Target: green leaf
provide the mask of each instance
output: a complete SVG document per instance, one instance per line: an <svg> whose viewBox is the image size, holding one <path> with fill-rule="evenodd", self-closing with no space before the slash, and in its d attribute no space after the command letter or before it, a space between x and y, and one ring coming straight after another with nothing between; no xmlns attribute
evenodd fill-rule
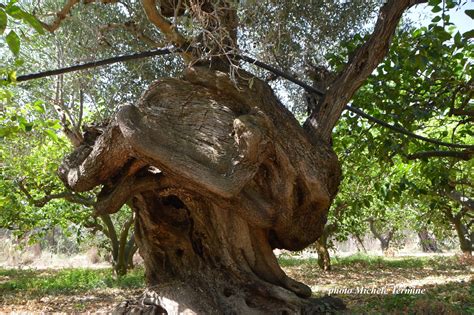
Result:
<svg viewBox="0 0 474 315"><path fill-rule="evenodd" d="M39 100L38 100L33 103L33 105L34 109L39 113L45 114L45 110L43 106L43 102Z"/></svg>
<svg viewBox="0 0 474 315"><path fill-rule="evenodd" d="M52 130L49 129L45 130L46 135L52 139L52 140L57 141L58 141L58 137L56 133Z"/></svg>
<svg viewBox="0 0 474 315"><path fill-rule="evenodd" d="M7 82L10 83L16 82L16 77L17 79L16 72L17 71L11 71L8 73L8 77Z"/></svg>
<svg viewBox="0 0 474 315"><path fill-rule="evenodd" d="M432 12L435 13L442 11L442 8L439 6L437 5L433 7Z"/></svg>
<svg viewBox="0 0 474 315"><path fill-rule="evenodd" d="M466 39L474 38L474 30L470 30L470 31L463 33L463 38Z"/></svg>
<svg viewBox="0 0 474 315"><path fill-rule="evenodd" d="M36 17L29 13L23 10L19 7L15 5L11 6L11 7L7 8L7 13L11 16L16 19L20 19L31 26L33 28L39 33L44 35L44 29L42 25Z"/></svg>
<svg viewBox="0 0 474 315"><path fill-rule="evenodd" d="M458 32L457 32L454 37L454 41L456 46L458 47L462 47L462 37L460 33Z"/></svg>
<svg viewBox="0 0 474 315"><path fill-rule="evenodd" d="M16 33L13 30L8 33L8 34L5 38L6 41L12 53L16 56L19 54L20 48L20 39Z"/></svg>
<svg viewBox="0 0 474 315"><path fill-rule="evenodd" d="M8 19L7 16L7 15L4 10L0 8L0 35L3 34L6 28Z"/></svg>
<svg viewBox="0 0 474 315"><path fill-rule="evenodd" d="M26 12L23 12L22 17L23 21L30 25L33 28L40 34L45 34L43 26L36 17Z"/></svg>
<svg viewBox="0 0 474 315"><path fill-rule="evenodd" d="M468 9L470 10L465 10L465 14L467 15L472 19L474 19L474 10L472 9Z"/></svg>
<svg viewBox="0 0 474 315"><path fill-rule="evenodd" d="M16 19L22 19L24 11L19 7L15 5L11 5L13 6L8 6L6 10L7 14Z"/></svg>

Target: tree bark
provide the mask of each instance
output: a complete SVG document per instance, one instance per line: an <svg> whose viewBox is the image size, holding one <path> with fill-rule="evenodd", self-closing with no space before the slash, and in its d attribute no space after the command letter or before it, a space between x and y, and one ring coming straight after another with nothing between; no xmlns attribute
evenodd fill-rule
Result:
<svg viewBox="0 0 474 315"><path fill-rule="evenodd" d="M375 225L375 220L372 218L368 220L369 224L369 228L374 237L378 239L380 242L382 252L384 253L389 249L390 243L392 239L395 232L394 228L390 228L390 230L384 235L382 235L382 233L378 231Z"/></svg>
<svg viewBox="0 0 474 315"><path fill-rule="evenodd" d="M338 75L319 104L317 110L312 112L305 122L305 127L309 132L317 134L323 139L330 141L332 131L345 107L355 93L362 85L367 78L376 68L386 55L390 46L391 39L405 10L417 4L427 2L427 0L387 0L381 9L373 32L368 40L356 50L344 68Z"/></svg>
<svg viewBox="0 0 474 315"><path fill-rule="evenodd" d="M364 253L367 253L367 250L364 244L363 239L359 236L361 235L355 234L353 235L356 240L358 244L358 250L359 252L361 248Z"/></svg>
<svg viewBox="0 0 474 315"><path fill-rule="evenodd" d="M422 228L417 232L420 241L420 245L422 249L423 252L430 253L437 253L441 252L441 251L438 246L436 239L432 236L431 236L426 228Z"/></svg>
<svg viewBox="0 0 474 315"><path fill-rule="evenodd" d="M127 202L135 212L135 239L145 263L147 283L157 295L155 302L171 313L186 311L209 314L233 313L252 314L281 313L310 313L343 307L336 300L325 297L323 301L311 298L311 288L286 276L273 253L273 249L301 250L321 236L330 204L336 193L341 176L339 163L332 149L325 141L309 137L291 114L277 99L267 84L242 72L237 82L232 81L227 73L197 67L188 69L182 79L164 79L153 84L135 106L123 106L92 145L82 144L62 164L59 171L60 177L73 191L86 191L103 184L95 209L98 215L117 212Z"/></svg>
<svg viewBox="0 0 474 315"><path fill-rule="evenodd" d="M325 271L330 271L331 269L331 260L330 255L328 249L328 242L327 244L328 239L326 235L323 233L323 235L316 241L314 246L315 246L318 256L318 264L321 269Z"/></svg>
<svg viewBox="0 0 474 315"><path fill-rule="evenodd" d="M473 239L474 233L469 231L466 225L462 223L460 219L455 217L453 221L452 222L454 226L459 240L460 248L464 255L468 256L472 256L473 246Z"/></svg>
<svg viewBox="0 0 474 315"><path fill-rule="evenodd" d="M472 231L472 224L464 224L462 219L465 214L472 210L472 207L467 207L471 204L465 202L461 211L455 215L449 207L442 209L444 213L446 218L454 225L458 238L460 244L460 248L464 255L468 256L472 256L472 252L474 247L474 231Z"/></svg>

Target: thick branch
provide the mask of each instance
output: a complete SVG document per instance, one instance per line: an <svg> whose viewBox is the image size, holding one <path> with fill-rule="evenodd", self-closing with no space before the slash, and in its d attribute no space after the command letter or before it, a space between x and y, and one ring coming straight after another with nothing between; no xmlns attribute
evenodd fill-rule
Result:
<svg viewBox="0 0 474 315"><path fill-rule="evenodd" d="M459 115L474 116L474 110L458 109L454 109L450 111L450 114L455 115Z"/></svg>
<svg viewBox="0 0 474 315"><path fill-rule="evenodd" d="M73 7L79 3L80 3L80 0L68 0L60 11L56 13L56 17L53 21L53 22L49 24L45 23L42 23L43 27L47 30L52 33L59 28L61 24L70 14ZM117 0L101 0L99 1L105 4L118 2L117 1ZM83 3L86 4L97 1L95 0L84 0Z"/></svg>
<svg viewBox="0 0 474 315"><path fill-rule="evenodd" d="M135 176L125 177L118 183L109 192L107 188L99 194L97 202L95 205L95 210L94 215L110 214L115 213L134 195L140 192L156 189L162 186L165 181L163 178L160 183L160 178L155 175L150 175L142 178L133 178Z"/></svg>
<svg viewBox="0 0 474 315"><path fill-rule="evenodd" d="M471 159L472 159L473 155L474 155L474 151L470 150L466 150L462 151L431 151L419 152L414 154L408 155L408 159L411 160L428 158L433 157L447 157L465 160L467 161Z"/></svg>
<svg viewBox="0 0 474 315"><path fill-rule="evenodd" d="M444 192L443 194L451 199L456 202L457 202L467 209L468 209L473 212L474 208L474 200L470 198L465 196L461 193L457 191L453 190L448 192Z"/></svg>
<svg viewBox="0 0 474 315"><path fill-rule="evenodd" d="M112 249L112 253L114 264L117 260L119 251L119 245L116 230L111 219L110 215L106 214L104 215L99 216L107 228L108 233L103 233L107 236L108 236L111 242Z"/></svg>
<svg viewBox="0 0 474 315"><path fill-rule="evenodd" d="M400 19L404 11L415 4L426 1L394 0L389 0L381 9L374 31L367 42L357 49L354 55L329 89L321 103L319 110L312 113L305 122L305 126L310 132L314 132L322 136L323 139L329 140L334 127L346 105L355 93L386 55L389 49L391 39L394 33Z"/></svg>
<svg viewBox="0 0 474 315"><path fill-rule="evenodd" d="M184 48L188 46L188 43L186 39L183 35L179 33L175 26L169 22L166 18L161 15L156 6L156 0L142 0L142 6L149 21L159 29L165 35L166 39L179 48ZM191 53L185 52L182 53L184 60L188 62L193 59Z"/></svg>
<svg viewBox="0 0 474 315"><path fill-rule="evenodd" d="M138 25L133 21L128 21L130 22L120 23L110 23L100 27L99 32L104 33L111 30L120 29L124 29L142 41L150 46L158 48L165 46L161 43L159 43L152 39L152 38L145 34L143 30L139 29Z"/></svg>

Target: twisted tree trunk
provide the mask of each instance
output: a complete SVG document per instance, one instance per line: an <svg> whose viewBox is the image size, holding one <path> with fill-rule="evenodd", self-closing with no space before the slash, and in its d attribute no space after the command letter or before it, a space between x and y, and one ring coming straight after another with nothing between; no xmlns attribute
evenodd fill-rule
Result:
<svg viewBox="0 0 474 315"><path fill-rule="evenodd" d="M157 302L171 314L189 310L195 313L218 314L235 312L245 314L277 312L303 313L330 309L330 299L320 300L310 299L311 288L288 277L279 266L272 249L300 250L314 242L322 233L328 209L340 182L340 167L332 148L325 142L310 138L293 117L280 103L266 83L242 73L238 83L231 81L225 73L197 67L188 69L182 79L164 79L152 85L136 106L123 106L93 143L80 145L60 166L60 177L74 191L86 191L103 184L95 209L97 215L116 212L127 201L135 212L135 238L145 263L147 282L157 294Z"/></svg>

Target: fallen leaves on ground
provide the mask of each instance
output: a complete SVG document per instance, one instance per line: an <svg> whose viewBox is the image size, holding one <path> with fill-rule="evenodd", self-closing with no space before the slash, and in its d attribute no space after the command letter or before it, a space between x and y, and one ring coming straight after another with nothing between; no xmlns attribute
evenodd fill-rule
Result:
<svg viewBox="0 0 474 315"><path fill-rule="evenodd" d="M336 295L344 300L349 309L348 314L474 314L474 281L472 264L461 263L451 257L425 261L404 258L399 261L383 259L372 261L344 260L334 263L332 272L321 271L314 260L292 260L284 269L290 277L307 284L311 287L315 296L324 296L332 289L380 288L384 287L417 288L425 289L422 294L344 294ZM116 304L137 297L143 290L135 279L133 288L118 287L94 288L85 287L74 292L68 287L62 291L42 291L30 286L15 287L15 281L27 279L50 279L63 271L55 270L36 271L26 270L3 270L0 274L0 313L10 312L47 313L84 313L88 312L103 313L110 313ZM109 285L118 286L124 283L115 282ZM100 276L104 275L104 271L95 271ZM82 272L78 269L70 272Z"/></svg>

